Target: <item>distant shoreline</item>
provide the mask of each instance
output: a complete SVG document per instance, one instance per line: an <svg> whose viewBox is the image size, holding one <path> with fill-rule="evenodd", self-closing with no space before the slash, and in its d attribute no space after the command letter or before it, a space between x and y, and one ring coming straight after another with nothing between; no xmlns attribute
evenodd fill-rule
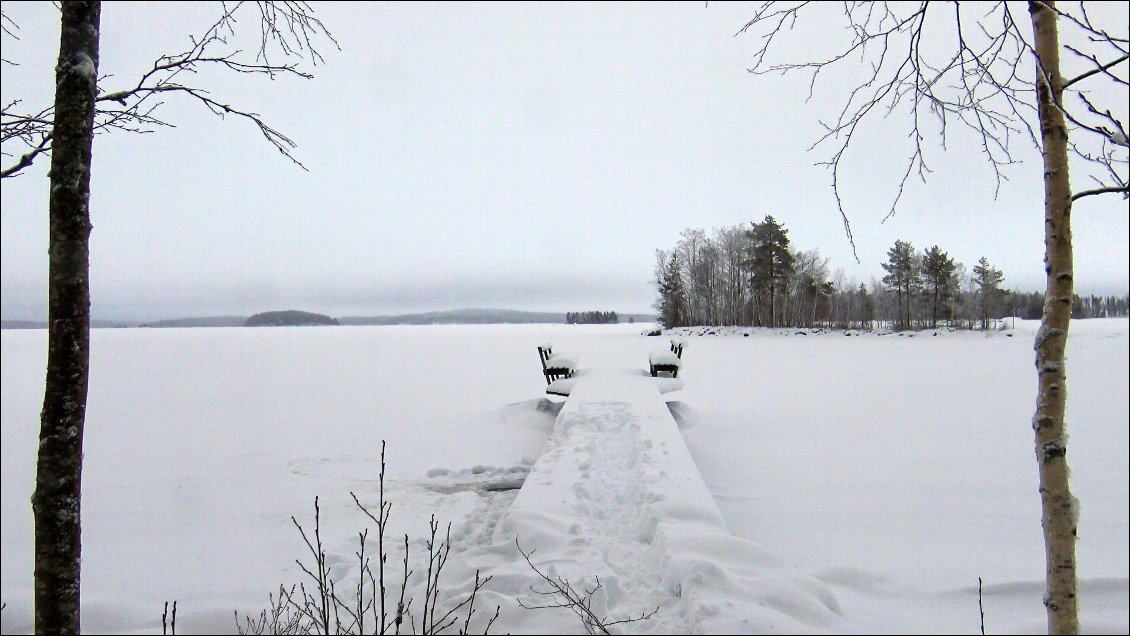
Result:
<svg viewBox="0 0 1130 636"><path fill-rule="evenodd" d="M456 310L406 314L366 316L344 316L336 319L341 326L422 325L530 324L566 324L566 312L535 312L499 309L462 309ZM97 329L139 328L196 328L243 327L249 316L228 316L195 317L152 321L92 320L91 327ZM46 329L46 321L0 320L0 329ZM620 323L654 323L657 317L650 314L620 314Z"/></svg>

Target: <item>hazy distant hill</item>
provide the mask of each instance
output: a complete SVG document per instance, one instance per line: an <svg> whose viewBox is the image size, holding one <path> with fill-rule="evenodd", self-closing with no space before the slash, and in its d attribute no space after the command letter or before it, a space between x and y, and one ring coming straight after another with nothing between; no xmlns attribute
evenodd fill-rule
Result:
<svg viewBox="0 0 1130 636"><path fill-rule="evenodd" d="M46 321L6 320L0 321L0 329L46 329ZM98 320L91 320L91 328L124 328L137 326L136 323L132 323L120 321Z"/></svg>
<svg viewBox="0 0 1130 636"><path fill-rule="evenodd" d="M303 322L301 317L291 317L299 322L281 324L397 325L486 324L565 324L566 313L524 311L500 309L460 309L413 314L342 317L334 324L331 317L305 312L296 313L321 317L314 322ZM135 327L158 328L233 327L244 326L251 318L240 316L211 316L161 320L143 323L135 322L92 320L92 328L112 328ZM0 323L2 329L44 329L47 323L39 321L5 320ZM656 316L648 314L619 314L620 322L652 323L656 321ZM279 314L288 312L266 312L258 315Z"/></svg>
<svg viewBox="0 0 1130 636"><path fill-rule="evenodd" d="M296 310L284 310L282 311L272 311L259 313L247 318L243 324L248 327L271 326L305 326L338 325L339 323L336 319L320 314Z"/></svg>
<svg viewBox="0 0 1130 636"><path fill-rule="evenodd" d="M45 322L28 321L18 320L4 320L0 322L0 329L42 329L46 326Z"/></svg>
<svg viewBox="0 0 1130 636"><path fill-rule="evenodd" d="M141 324L140 327L163 328L183 328L206 327L236 327L243 326L248 317L240 316L213 316L211 317L202 317L162 320Z"/></svg>
<svg viewBox="0 0 1130 636"><path fill-rule="evenodd" d="M526 324L565 323L565 313L545 312L535 312L499 309L461 309L455 310L410 314L375 316L353 316L339 318L341 325L415 325L448 324ZM623 314L620 322L627 322L631 319L636 322L654 322L655 316L642 314Z"/></svg>
<svg viewBox="0 0 1130 636"><path fill-rule="evenodd" d="M462 309L456 310L432 312L413 314L350 317L344 317L339 320L342 325L417 325L440 324L516 324L564 322L564 313L536 312L496 309Z"/></svg>

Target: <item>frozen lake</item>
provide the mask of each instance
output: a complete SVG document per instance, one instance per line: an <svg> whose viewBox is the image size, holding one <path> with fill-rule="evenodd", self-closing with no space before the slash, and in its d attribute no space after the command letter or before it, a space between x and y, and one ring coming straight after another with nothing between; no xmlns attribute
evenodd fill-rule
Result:
<svg viewBox="0 0 1130 636"><path fill-rule="evenodd" d="M364 522L348 495L375 496L381 440L387 440L393 534L423 535L429 513L453 522L453 553L483 545L514 492L487 493L463 486L484 475L525 474L551 434L561 398L547 398L535 347L547 341L578 356L581 367L646 367L648 352L666 340L641 336L642 326L493 325L465 326L94 330L83 482L83 631L158 633L163 602L177 600L179 632L235 631L232 610L257 612L277 585L301 580L295 561L305 549L289 518L311 519L314 496L321 496L323 534L331 550L349 556ZM840 614L829 624L795 608L789 619L816 632L978 632L977 577L984 579L987 632L1043 631L1043 544L1030 420L1035 399L1034 322L1019 322L1011 332L843 336L764 331L686 337L681 391L666 396L690 452L732 535L757 544L781 563L818 581L836 598ZM1082 505L1078 553L1085 632L1128 632L1128 320L1073 321L1067 360L1073 488ZM4 633L31 630L32 526L30 507L45 359L45 332L4 330L2 336L2 583ZM504 614L494 631L524 631L530 618L508 622Z"/></svg>

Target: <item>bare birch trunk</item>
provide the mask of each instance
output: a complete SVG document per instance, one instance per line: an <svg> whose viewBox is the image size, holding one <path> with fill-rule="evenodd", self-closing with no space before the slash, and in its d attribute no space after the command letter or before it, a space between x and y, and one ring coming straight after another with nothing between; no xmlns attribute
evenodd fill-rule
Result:
<svg viewBox="0 0 1130 636"><path fill-rule="evenodd" d="M34 574L35 632L42 634L80 634L80 567L81 531L80 516L82 445L87 396L89 357L89 192L101 3L78 1L62 4L60 50L56 74L56 90L50 180L48 357L35 490L32 500L35 528Z"/></svg>
<svg viewBox="0 0 1130 636"><path fill-rule="evenodd" d="M1035 448L1039 470L1046 557L1046 590L1044 602L1047 609L1048 631L1052 634L1076 634L1078 630L1076 557L1077 503L1069 488L1069 471L1066 459L1067 439L1065 420L1066 390L1065 353L1070 320L1073 289L1073 259L1070 221L1072 197L1068 168L1068 136L1063 114L1060 109L1063 80L1060 73L1058 30L1054 2L1029 2L1034 38L1034 48L1038 60L1037 91L1044 166L1045 202L1045 234L1047 287L1041 326L1034 344L1039 388L1036 411L1032 423L1035 433Z"/></svg>

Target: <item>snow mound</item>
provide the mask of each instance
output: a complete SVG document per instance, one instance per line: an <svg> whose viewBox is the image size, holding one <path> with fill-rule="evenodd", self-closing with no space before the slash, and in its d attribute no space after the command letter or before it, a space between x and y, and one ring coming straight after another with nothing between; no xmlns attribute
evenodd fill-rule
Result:
<svg viewBox="0 0 1130 636"><path fill-rule="evenodd" d="M561 353L553 353L545 362L545 368L548 370L563 370L572 371L576 369L578 363L576 358L572 355Z"/></svg>
<svg viewBox="0 0 1130 636"><path fill-rule="evenodd" d="M418 482L421 486L443 494L451 494L462 491L497 492L520 489L525 481L530 471L530 464L520 464L508 467L499 467L479 465L472 468L455 471L439 468L429 470L426 474L426 478Z"/></svg>
<svg viewBox="0 0 1130 636"><path fill-rule="evenodd" d="M652 365L658 365L681 366L681 359L673 352L668 349L655 349L650 352L649 356L649 360Z"/></svg>

